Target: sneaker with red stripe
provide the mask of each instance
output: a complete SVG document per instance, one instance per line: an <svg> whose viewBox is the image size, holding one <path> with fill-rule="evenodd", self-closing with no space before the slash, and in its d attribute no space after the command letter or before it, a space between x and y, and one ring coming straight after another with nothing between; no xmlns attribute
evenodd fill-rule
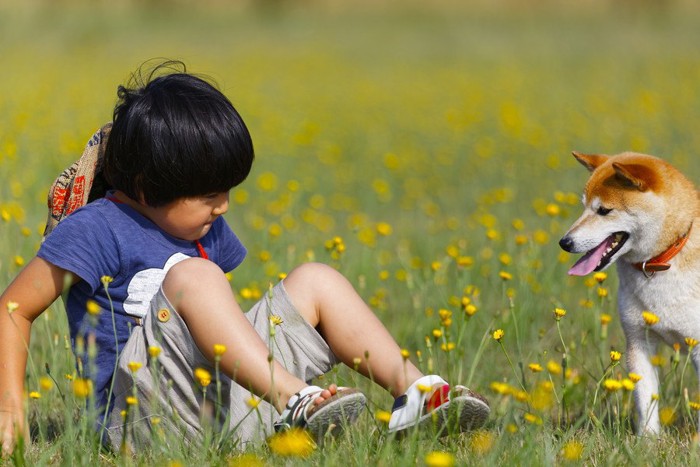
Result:
<svg viewBox="0 0 700 467"><path fill-rule="evenodd" d="M406 392L395 400L389 424L389 433L403 434L414 427L424 429L434 428L439 434L443 435L453 431L466 431L480 428L486 421L490 413L488 401L482 396L463 386L458 385L452 388L447 382L437 375L428 375L420 378L411 385Z"/></svg>

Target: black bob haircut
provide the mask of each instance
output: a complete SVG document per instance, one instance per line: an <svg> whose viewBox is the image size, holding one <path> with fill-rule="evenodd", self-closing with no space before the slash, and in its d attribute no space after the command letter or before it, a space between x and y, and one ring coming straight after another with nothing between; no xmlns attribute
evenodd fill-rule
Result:
<svg viewBox="0 0 700 467"><path fill-rule="evenodd" d="M106 148L102 168L105 179L114 188L122 191L132 199L141 201L152 207L162 206L180 198L193 197L225 192L242 182L249 174L254 157L253 144L246 125L229 100L206 80L188 73L183 62L167 61L156 66L143 81L140 70L133 75L128 87L118 86L119 100L114 110L113 124Z"/></svg>

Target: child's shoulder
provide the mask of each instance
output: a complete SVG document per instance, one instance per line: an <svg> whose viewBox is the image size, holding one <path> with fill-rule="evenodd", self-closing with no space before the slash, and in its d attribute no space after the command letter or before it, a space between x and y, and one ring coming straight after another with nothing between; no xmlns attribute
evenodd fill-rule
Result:
<svg viewBox="0 0 700 467"><path fill-rule="evenodd" d="M51 238L57 239L66 235L71 238L100 236L111 235L111 232L119 231L119 226L124 223L124 216L114 203L104 198L99 198L75 210L65 217L53 228L49 234L45 236L44 243Z"/></svg>

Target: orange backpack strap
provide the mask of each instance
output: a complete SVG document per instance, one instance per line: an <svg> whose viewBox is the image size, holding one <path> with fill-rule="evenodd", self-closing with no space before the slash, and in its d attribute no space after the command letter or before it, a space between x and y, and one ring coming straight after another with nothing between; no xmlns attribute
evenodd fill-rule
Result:
<svg viewBox="0 0 700 467"><path fill-rule="evenodd" d="M48 207L49 211L44 234L44 238L54 229L59 222L80 207L94 200L103 196L109 187L102 174L101 167L108 137L113 123L108 123L97 131L88 142L80 159L64 170L53 183L48 194Z"/></svg>

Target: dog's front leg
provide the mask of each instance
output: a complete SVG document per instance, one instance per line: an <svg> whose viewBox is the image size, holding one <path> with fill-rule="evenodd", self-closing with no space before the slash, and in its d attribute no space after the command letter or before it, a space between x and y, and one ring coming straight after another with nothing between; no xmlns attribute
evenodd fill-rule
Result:
<svg viewBox="0 0 700 467"><path fill-rule="evenodd" d="M651 357L656 352L657 344L650 336L645 336L640 339L627 339L627 363L630 371L642 377L635 385L634 396L637 418L636 422L637 434L657 434L661 431L658 411L658 392L659 384L657 372L651 362Z"/></svg>

